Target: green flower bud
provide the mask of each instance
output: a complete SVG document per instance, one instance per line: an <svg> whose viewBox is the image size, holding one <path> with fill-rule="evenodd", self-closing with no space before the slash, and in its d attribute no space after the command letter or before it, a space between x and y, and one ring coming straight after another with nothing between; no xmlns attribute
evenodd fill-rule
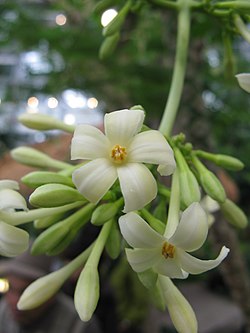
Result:
<svg viewBox="0 0 250 333"><path fill-rule="evenodd" d="M66 168L71 167L71 165L61 161L56 160L43 153L36 149L28 147L19 147L12 150L11 151L11 155L14 160L22 164L34 167L43 168L55 168L62 169Z"/></svg>
<svg viewBox="0 0 250 333"><path fill-rule="evenodd" d="M205 192L213 199L221 203L223 203L226 199L226 194L224 189L221 183L217 177L200 162L198 158L193 156L193 161L194 165L198 172L199 176L199 180Z"/></svg>
<svg viewBox="0 0 250 333"><path fill-rule="evenodd" d="M105 248L107 252L112 259L116 259L119 255L121 251L121 236L117 223L112 223L112 226L106 243Z"/></svg>
<svg viewBox="0 0 250 333"><path fill-rule="evenodd" d="M68 125L59 120L55 119L55 118L45 114L37 113L25 113L18 117L19 121L25 126L32 129L41 130L39 131L47 130L60 129L66 131L70 133L74 133L75 127L71 125Z"/></svg>
<svg viewBox="0 0 250 333"><path fill-rule="evenodd" d="M149 211L144 208L141 211L141 213L142 217L146 220L153 229L162 234L164 233L165 228L165 224L160 220L153 216Z"/></svg>
<svg viewBox="0 0 250 333"><path fill-rule="evenodd" d="M99 58L102 60L106 59L111 56L116 48L120 38L120 34L118 33L116 33L112 35L105 38L101 45L99 52Z"/></svg>
<svg viewBox="0 0 250 333"><path fill-rule="evenodd" d="M149 289L153 288L156 284L158 276L159 275L152 270L153 269L148 269L148 270L138 273L137 274L139 279L144 286L148 289Z"/></svg>
<svg viewBox="0 0 250 333"><path fill-rule="evenodd" d="M83 269L77 282L75 291L74 298L75 307L82 321L89 321L91 318L96 308L99 298L100 293L99 286L99 276L97 268L95 265L90 265L87 263Z"/></svg>
<svg viewBox="0 0 250 333"><path fill-rule="evenodd" d="M96 14L100 14L105 11L105 10L109 8L117 3L116 0L101 0L103 1L99 1L96 5L93 11Z"/></svg>
<svg viewBox="0 0 250 333"><path fill-rule="evenodd" d="M115 202L110 203L106 203L98 206L94 211L91 218L91 223L98 226L102 225L114 217L118 212L120 208L123 204L123 198L121 198Z"/></svg>
<svg viewBox="0 0 250 333"><path fill-rule="evenodd" d="M115 34L119 32L123 24L130 9L131 5L131 1L129 0L110 23L103 29L103 36L107 37Z"/></svg>
<svg viewBox="0 0 250 333"><path fill-rule="evenodd" d="M74 187L74 185L71 179L71 178L65 176L61 174L55 172L43 171L35 171L28 174L21 178L21 181L26 185L32 188L36 188L42 185L52 183L68 185L69 186Z"/></svg>
<svg viewBox="0 0 250 333"><path fill-rule="evenodd" d="M64 217L65 213L64 212L60 213L62 212L55 214L42 218L38 219L34 221L34 227L38 229L48 228L49 227L54 224L58 222Z"/></svg>
<svg viewBox="0 0 250 333"><path fill-rule="evenodd" d="M78 201L86 202L86 200L77 190L65 185L61 184L46 184L37 188L31 195L29 199L31 205L39 207L55 207L60 206Z"/></svg>
<svg viewBox="0 0 250 333"><path fill-rule="evenodd" d="M226 199L226 201L220 205L221 211L222 209L223 214L228 221L230 223L234 226L240 228L244 228L247 226L248 222L247 216L244 213L236 204L229 199Z"/></svg>
<svg viewBox="0 0 250 333"><path fill-rule="evenodd" d="M236 171L238 171L244 168L244 164L238 159L228 155L220 154L214 154L202 151L197 151L196 154L198 157L203 158L212 162L219 166L229 170Z"/></svg>

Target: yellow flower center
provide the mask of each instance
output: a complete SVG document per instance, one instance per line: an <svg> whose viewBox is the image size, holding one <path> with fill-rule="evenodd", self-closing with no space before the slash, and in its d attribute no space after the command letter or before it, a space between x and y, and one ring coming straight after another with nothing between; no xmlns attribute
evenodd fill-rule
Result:
<svg viewBox="0 0 250 333"><path fill-rule="evenodd" d="M118 163L122 163L125 159L127 155L126 148L119 145L116 145L112 148L111 153L111 157L114 161L114 162Z"/></svg>
<svg viewBox="0 0 250 333"><path fill-rule="evenodd" d="M175 251L175 247L173 245L166 242L165 241L162 247L162 254L166 259L169 258L173 258L174 256Z"/></svg>

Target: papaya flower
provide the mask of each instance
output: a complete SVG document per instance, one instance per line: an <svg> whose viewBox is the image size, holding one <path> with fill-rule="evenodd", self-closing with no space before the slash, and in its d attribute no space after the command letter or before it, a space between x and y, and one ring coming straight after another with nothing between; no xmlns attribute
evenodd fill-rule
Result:
<svg viewBox="0 0 250 333"><path fill-rule="evenodd" d="M250 73L239 73L241 74L237 74L236 77L238 81L240 87L247 92L250 93Z"/></svg>
<svg viewBox="0 0 250 333"><path fill-rule="evenodd" d="M154 230L136 213L130 212L120 217L119 222L121 232L124 238L133 249L126 248L127 259L133 270L139 273L151 268L157 273L172 278L186 278L189 274L199 274L215 267L219 265L223 259L227 256L229 249L223 246L217 258L213 260L203 260L196 258L188 253L196 250L200 248L206 240L208 229L207 215L198 202L192 204L182 213L180 221L175 231L171 237L164 236L158 233Z"/></svg>
<svg viewBox="0 0 250 333"><path fill-rule="evenodd" d="M29 243L29 234L25 231L0 220L0 255L8 257L13 257L18 255L27 250ZM27 210L26 200L17 191L19 187L17 182L12 180L0 180L0 210L7 211L16 211L14 209Z"/></svg>
<svg viewBox="0 0 250 333"><path fill-rule="evenodd" d="M129 110L125 109L106 114L104 118L104 124L105 134L97 128L90 125L82 124L77 126L72 139L71 150L71 159L83 159L89 161L74 171L72 175L73 182L80 193L92 203L97 203L111 187L118 178L125 203L124 212L140 209L150 202L156 197L157 191L157 183L149 169L143 163L157 164L159 173L164 176L169 175L175 170L175 162L173 152L170 146L162 134L156 130L150 130L138 133L142 127L145 115L143 110Z"/></svg>

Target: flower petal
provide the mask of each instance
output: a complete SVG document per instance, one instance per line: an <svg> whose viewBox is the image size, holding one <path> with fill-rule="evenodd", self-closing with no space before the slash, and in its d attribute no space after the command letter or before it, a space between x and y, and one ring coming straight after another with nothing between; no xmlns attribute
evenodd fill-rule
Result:
<svg viewBox="0 0 250 333"><path fill-rule="evenodd" d="M14 180L4 179L5 180L0 180L0 190L5 189L19 190L19 186L18 182Z"/></svg>
<svg viewBox="0 0 250 333"><path fill-rule="evenodd" d="M242 74L237 74L236 77L241 88L249 93L250 93L250 73L240 73Z"/></svg>
<svg viewBox="0 0 250 333"><path fill-rule="evenodd" d="M124 215L119 218L119 224L121 232L124 238L129 245L136 248L158 248L159 253L159 249L165 240L164 237L159 234L148 225L144 219L142 219L137 213L131 212Z"/></svg>
<svg viewBox="0 0 250 333"><path fill-rule="evenodd" d="M4 222L0 221L0 255L9 257L13 257L18 255L22 253L28 249L29 243L29 234L25 231L21 229L8 224Z"/></svg>
<svg viewBox="0 0 250 333"><path fill-rule="evenodd" d="M153 176L146 166L136 163L127 163L129 164L122 165L117 168L118 178L119 178L121 190L124 198L125 203L124 212L127 212L140 209L150 202L156 197L157 191L157 185L155 180Z"/></svg>
<svg viewBox="0 0 250 333"><path fill-rule="evenodd" d="M144 111L140 110L131 110L125 109L105 114L104 122L105 132L106 135L110 141L112 145L118 144L124 146L126 146L134 135L138 133L142 126L145 116Z"/></svg>
<svg viewBox="0 0 250 333"><path fill-rule="evenodd" d="M133 270L137 272L142 272L148 269L153 267L153 266L160 258L159 253L159 249L155 248L157 249L126 249L126 251L127 259Z"/></svg>
<svg viewBox="0 0 250 333"><path fill-rule="evenodd" d="M175 233L173 235L169 240L169 242L177 247L179 247L186 251L193 251L201 247L206 239L208 231L207 215L199 203L195 202L190 205L183 213L179 224L176 229Z"/></svg>
<svg viewBox="0 0 250 333"><path fill-rule="evenodd" d="M162 175L171 174L174 170L176 166L173 152L170 146L164 137L159 131L153 130L142 132L136 135L133 139L129 148L128 158L130 162L139 162L157 164L163 165L159 168L163 171L165 170L166 174L164 172L160 174Z"/></svg>
<svg viewBox="0 0 250 333"><path fill-rule="evenodd" d="M0 209L7 210L21 209L27 211L27 205L25 200L23 196L19 193L14 190L10 189L4 189L0 190Z"/></svg>
<svg viewBox="0 0 250 333"><path fill-rule="evenodd" d="M181 267L186 271L192 274L199 274L212 269L218 266L227 255L230 251L227 247L223 246L217 258L213 260L203 260L196 258L182 250L178 249L176 250L176 254L180 261Z"/></svg>
<svg viewBox="0 0 250 333"><path fill-rule="evenodd" d="M72 140L71 147L71 160L78 159L85 159L89 160L103 157L107 157L110 144L106 136L97 128L93 126L81 124L76 127Z"/></svg>
<svg viewBox="0 0 250 333"><path fill-rule="evenodd" d="M176 278L183 279L187 278L188 274L188 273L182 270L178 261L176 258L164 258L161 254L160 260L153 266L154 271L160 274L167 276L171 278Z"/></svg>
<svg viewBox="0 0 250 333"><path fill-rule="evenodd" d="M103 158L99 158L89 162L83 166L73 172L72 179L78 190L81 194L91 202L97 203L109 189L113 184L117 178L117 174L116 169L109 161Z"/></svg>

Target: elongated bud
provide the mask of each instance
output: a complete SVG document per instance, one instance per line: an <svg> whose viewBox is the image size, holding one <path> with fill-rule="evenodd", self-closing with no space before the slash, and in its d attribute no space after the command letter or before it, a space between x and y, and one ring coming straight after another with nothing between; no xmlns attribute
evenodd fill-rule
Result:
<svg viewBox="0 0 250 333"><path fill-rule="evenodd" d="M197 151L196 154L198 157L203 158L212 162L219 166L229 170L235 171L239 171L243 169L244 168L244 164L238 159L228 155L220 154L214 154L202 151Z"/></svg>
<svg viewBox="0 0 250 333"><path fill-rule="evenodd" d="M119 255L121 251L121 236L117 223L113 222L112 225L105 247L106 250L109 255L112 259L116 259Z"/></svg>
<svg viewBox="0 0 250 333"><path fill-rule="evenodd" d="M169 313L172 321L178 333L198 333L198 326L196 317L194 311L189 303L178 289L167 276L159 275L158 281L162 291Z"/></svg>
<svg viewBox="0 0 250 333"><path fill-rule="evenodd" d="M52 183L63 184L69 186L74 187L74 185L71 179L71 178L65 176L55 172L43 171L35 171L28 174L21 178L21 181L26 185L32 188L36 188L42 185Z"/></svg>
<svg viewBox="0 0 250 333"><path fill-rule="evenodd" d="M234 202L229 199L226 199L226 201L220 205L222 211L224 215L228 222L232 224L234 226L240 228L244 228L247 226L248 222L247 216L244 213Z"/></svg>
<svg viewBox="0 0 250 333"><path fill-rule="evenodd" d="M193 157L193 161L194 165L198 172L199 176L199 180L205 192L213 199L219 202L219 203L223 203L226 199L226 194L224 189L221 183L217 177L201 163L197 157Z"/></svg>
<svg viewBox="0 0 250 333"><path fill-rule="evenodd" d="M71 167L71 165L54 159L36 149L28 147L19 147L12 150L11 151L11 155L14 160L22 164L34 167L43 168L50 168L48 167L62 169L64 168Z"/></svg>
<svg viewBox="0 0 250 333"><path fill-rule="evenodd" d="M100 293L99 288L99 276L98 272L97 267L92 265L86 264L81 273L76 286L74 297L74 301L76 309L82 321L89 321L91 318L96 308L99 298Z"/></svg>
<svg viewBox="0 0 250 333"><path fill-rule="evenodd" d="M137 272L138 277L141 282L147 289L151 289L151 288L155 287L158 278L158 274L153 271L152 269L148 269L148 270L138 273Z"/></svg>
<svg viewBox="0 0 250 333"><path fill-rule="evenodd" d="M29 199L31 205L39 207L55 207L60 206L78 201L86 202L86 200L77 190L65 185L61 184L46 184L37 188L31 195Z"/></svg>
<svg viewBox="0 0 250 333"><path fill-rule="evenodd" d="M1 256L12 257L19 255L28 249L29 243L29 234L25 231L21 229L14 226L8 224L4 222L0 221L0 254Z"/></svg>
<svg viewBox="0 0 250 333"><path fill-rule="evenodd" d="M35 220L34 223L34 227L38 229L40 229L47 228L56 223L60 221L64 217L65 213L63 212L64 213L53 214L49 216Z"/></svg>
<svg viewBox="0 0 250 333"><path fill-rule="evenodd" d="M199 202L201 197L201 195L199 185L196 178L190 169L185 159L181 153L178 149L175 149L175 155L179 172L179 182L181 198L181 201L185 208L192 204L194 202Z"/></svg>
<svg viewBox="0 0 250 333"><path fill-rule="evenodd" d="M241 88L247 92L250 93L250 73L240 73L242 74L237 74L236 77Z"/></svg>
<svg viewBox="0 0 250 333"><path fill-rule="evenodd" d="M68 125L52 117L45 114L37 113L25 113L18 117L19 121L24 125L29 128L44 131L42 130L47 130L60 129L72 133L74 132L75 127L71 125Z"/></svg>
<svg viewBox="0 0 250 333"><path fill-rule="evenodd" d="M120 38L120 34L118 33L116 33L112 35L105 38L101 45L99 52L99 56L101 60L107 59L107 58L111 56L116 48Z"/></svg>
<svg viewBox="0 0 250 333"><path fill-rule="evenodd" d="M103 36L107 37L115 34L119 32L123 24L130 9L131 5L131 1L129 0L128 0L126 4L124 6L115 17L103 30Z"/></svg>
<svg viewBox="0 0 250 333"><path fill-rule="evenodd" d="M163 234L165 229L165 225L162 221L158 219L147 210L145 208L141 210L141 214L142 216L149 224L153 229L162 234Z"/></svg>
<svg viewBox="0 0 250 333"><path fill-rule="evenodd" d="M115 202L110 203L106 203L98 206L94 211L91 218L91 223L98 226L101 225L102 225L114 217L117 213L119 209L123 204L123 197Z"/></svg>

